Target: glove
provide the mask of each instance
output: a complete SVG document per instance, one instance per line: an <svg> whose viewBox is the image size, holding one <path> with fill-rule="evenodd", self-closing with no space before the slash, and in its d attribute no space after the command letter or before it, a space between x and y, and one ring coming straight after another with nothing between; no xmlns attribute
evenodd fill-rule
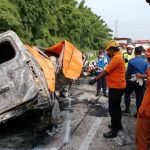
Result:
<svg viewBox="0 0 150 150"><path fill-rule="evenodd" d="M96 83L96 80L95 79L91 79L89 82L89 85L92 85Z"/></svg>
<svg viewBox="0 0 150 150"><path fill-rule="evenodd" d="M139 78L139 80L138 78L136 82L140 85L138 86L143 86L143 80Z"/></svg>
<svg viewBox="0 0 150 150"><path fill-rule="evenodd" d="M137 78L137 76L135 75L133 75L130 80L130 81L135 82L139 84L139 86L142 86L143 84L143 80L141 78Z"/></svg>
<svg viewBox="0 0 150 150"><path fill-rule="evenodd" d="M135 74L133 75L132 75L131 79L128 79L133 82L134 82L138 79L137 78Z"/></svg>

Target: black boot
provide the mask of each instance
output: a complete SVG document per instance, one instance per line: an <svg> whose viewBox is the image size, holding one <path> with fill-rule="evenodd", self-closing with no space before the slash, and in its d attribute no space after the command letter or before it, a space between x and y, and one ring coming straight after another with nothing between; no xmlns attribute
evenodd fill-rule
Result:
<svg viewBox="0 0 150 150"><path fill-rule="evenodd" d="M103 133L103 136L106 138L112 138L117 137L117 132L113 130L110 131L105 133Z"/></svg>
<svg viewBox="0 0 150 150"><path fill-rule="evenodd" d="M126 109L121 112L123 113L130 113L130 109L128 108L126 108Z"/></svg>
<svg viewBox="0 0 150 150"><path fill-rule="evenodd" d="M100 96L100 91L97 91L96 96Z"/></svg>
<svg viewBox="0 0 150 150"><path fill-rule="evenodd" d="M108 97L108 96L105 92L103 95L104 97Z"/></svg>
<svg viewBox="0 0 150 150"><path fill-rule="evenodd" d="M106 94L106 90L103 90L103 95L104 97L108 97L107 92Z"/></svg>
<svg viewBox="0 0 150 150"><path fill-rule="evenodd" d="M118 130L120 131L123 131L123 126L121 124ZM112 129L112 125L110 124L109 123L108 128Z"/></svg>

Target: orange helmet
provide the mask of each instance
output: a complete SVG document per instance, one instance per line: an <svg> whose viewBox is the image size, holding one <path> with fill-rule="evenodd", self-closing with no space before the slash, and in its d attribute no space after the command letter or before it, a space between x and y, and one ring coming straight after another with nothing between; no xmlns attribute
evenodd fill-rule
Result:
<svg viewBox="0 0 150 150"><path fill-rule="evenodd" d="M145 54L147 58L150 58L150 47L146 50Z"/></svg>

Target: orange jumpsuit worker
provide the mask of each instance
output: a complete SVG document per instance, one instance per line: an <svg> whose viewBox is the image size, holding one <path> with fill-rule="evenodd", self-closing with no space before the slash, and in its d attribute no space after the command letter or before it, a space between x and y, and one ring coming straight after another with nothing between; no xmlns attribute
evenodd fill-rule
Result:
<svg viewBox="0 0 150 150"><path fill-rule="evenodd" d="M144 95L143 100L138 112L138 116L136 126L136 138L137 150L149 150L150 148L150 48L148 48L146 52L147 62L148 60L149 66L147 70L147 85L146 90ZM142 78L146 77L143 75L144 76L140 75L142 76L139 75L139 77L144 77Z"/></svg>
<svg viewBox="0 0 150 150"><path fill-rule="evenodd" d="M107 79L107 84L109 88L109 111L111 119L111 125L108 125L109 129L110 128L112 129L110 131L103 134L104 137L107 138L112 138L116 137L119 130L122 130L122 125L121 120L122 116L120 102L121 104L121 98L124 93L124 90L126 86L125 75L125 62L121 53L120 52L119 45L116 41L112 40L107 43L107 45L106 50L108 55L111 59L110 62L105 68L98 76L91 80L90 80L89 84L93 85L96 81L105 76L107 76L106 81Z"/></svg>

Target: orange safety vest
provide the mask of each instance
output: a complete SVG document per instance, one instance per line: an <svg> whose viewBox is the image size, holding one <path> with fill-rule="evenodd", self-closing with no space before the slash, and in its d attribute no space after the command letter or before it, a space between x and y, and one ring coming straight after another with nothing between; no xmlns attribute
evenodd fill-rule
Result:
<svg viewBox="0 0 150 150"><path fill-rule="evenodd" d="M139 109L139 113L140 113L146 116L150 117L150 68L148 68L147 73L147 85L143 100L141 105Z"/></svg>
<svg viewBox="0 0 150 150"><path fill-rule="evenodd" d="M106 66L104 70L108 73L107 78L107 84L109 88L124 89L126 87L125 74L125 63L121 53L119 52L117 52L111 59L109 64L107 65Z"/></svg>

